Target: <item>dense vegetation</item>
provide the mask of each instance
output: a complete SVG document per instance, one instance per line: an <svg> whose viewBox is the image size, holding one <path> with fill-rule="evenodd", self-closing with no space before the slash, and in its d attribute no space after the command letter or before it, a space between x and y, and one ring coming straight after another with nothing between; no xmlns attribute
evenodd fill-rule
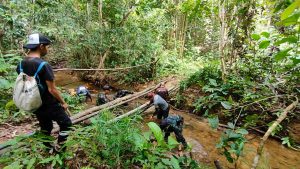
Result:
<svg viewBox="0 0 300 169"><path fill-rule="evenodd" d="M8 144L13 144L12 151L8 152L1 157L1 164L8 164L7 169L12 168L14 169L21 168L43 167L50 163L53 167L72 168L81 167L93 168L91 167L102 168L108 167L117 168L130 168L142 166L144 168L199 168L198 164L187 156L178 157L176 154L168 154L166 153L175 148L178 144L174 138L169 137L167 144L163 139L163 134L159 127L153 122L148 123L150 131L144 133L138 128L141 117L137 116L132 118L127 118L111 125L108 121L115 116L109 112L104 112L98 117L93 119L91 125L86 127L80 126L76 126L75 130L66 143L65 142L66 151L59 154L49 155L42 141L49 140L42 135L38 133L32 136L20 137ZM11 158L11 155L16 156L16 158ZM150 137L153 133L153 138ZM17 140L22 140L21 142Z"/></svg>
<svg viewBox="0 0 300 169"><path fill-rule="evenodd" d="M266 131L288 105L300 97L299 47L300 35L300 0L139 0L36 0L32 1L22 0L14 1L2 0L0 6L0 122L21 122L32 116L17 109L12 102L12 87L16 75L15 68L17 64L26 53L22 48L28 34L35 32L40 32L48 36L53 42L47 59L56 67L93 68L109 68L133 66L143 64L147 66L127 70L121 73L102 72L98 73L88 71L80 74L84 79L94 81L114 80L125 84L145 82L174 74L186 78L180 84L180 89L176 99L176 106L183 109L188 107L192 113L208 118L211 126L216 128L219 122L227 124L228 128L217 146L223 151L229 162L236 162L242 153L248 131L259 125L259 130ZM117 166L121 165L153 167L154 164L167 166L177 164L172 167L196 165L189 159L165 158L165 152L170 149L167 145L155 147L149 142L149 137L142 134L140 130L122 133L117 137L97 140L106 136L107 132L117 133L127 125L135 125L138 121L126 119L112 128L105 126L106 117L98 117L91 126L84 128L76 128L66 155L45 157L36 153L43 147L37 141L42 138L34 136L27 139L37 142L36 147L31 147L35 152L28 156L28 148L21 152L12 152L25 159L16 160L12 167L40 165L50 162L57 166L70 165L61 162L66 159L69 153L79 153L81 157L87 160L79 165L92 167L99 166ZM289 147L295 148L300 141L291 138L287 129L289 125L299 121L299 104L288 116L272 134L277 136ZM63 94L74 111L83 108L75 106L79 103L79 99ZM157 154L162 154L164 160L159 161ZM118 139L117 145L111 143L111 139ZM79 152L70 148L82 147ZM147 64L156 60L157 64ZM13 161L6 160L6 165ZM88 135L91 130L94 135ZM108 152L115 152L111 156Z"/></svg>

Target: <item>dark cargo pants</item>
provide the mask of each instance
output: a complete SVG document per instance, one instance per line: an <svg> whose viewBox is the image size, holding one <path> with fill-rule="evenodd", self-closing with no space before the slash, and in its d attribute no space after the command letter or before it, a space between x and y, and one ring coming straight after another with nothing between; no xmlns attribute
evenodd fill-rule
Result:
<svg viewBox="0 0 300 169"><path fill-rule="evenodd" d="M68 135L68 131L69 131L72 124L71 120L66 113L63 107L58 103L57 104L51 105L42 105L35 113L39 122L40 127L42 132L43 133L50 136L53 128L53 121L56 121L60 128L60 130L58 138L58 143L62 143L63 142L67 139Z"/></svg>

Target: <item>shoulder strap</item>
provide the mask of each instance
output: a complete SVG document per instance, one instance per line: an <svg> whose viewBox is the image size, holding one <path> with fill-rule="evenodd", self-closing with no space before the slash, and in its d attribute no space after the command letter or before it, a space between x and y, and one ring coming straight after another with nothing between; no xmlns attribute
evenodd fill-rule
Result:
<svg viewBox="0 0 300 169"><path fill-rule="evenodd" d="M34 78L36 78L36 77L41 70L42 68L47 62L44 62L40 63L40 64L35 74L34 73Z"/></svg>
<svg viewBox="0 0 300 169"><path fill-rule="evenodd" d="M22 63L22 61L20 61L19 66L20 73L23 72Z"/></svg>

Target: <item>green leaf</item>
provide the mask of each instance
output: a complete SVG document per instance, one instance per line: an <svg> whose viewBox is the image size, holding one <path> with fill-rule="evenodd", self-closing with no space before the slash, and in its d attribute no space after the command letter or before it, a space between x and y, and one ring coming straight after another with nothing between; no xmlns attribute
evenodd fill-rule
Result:
<svg viewBox="0 0 300 169"><path fill-rule="evenodd" d="M8 80L4 79L0 79L0 89L9 89L11 86L11 84Z"/></svg>
<svg viewBox="0 0 300 169"><path fill-rule="evenodd" d="M21 169L24 167L18 163L20 162L15 162L11 164L10 165L3 168L4 169Z"/></svg>
<svg viewBox="0 0 300 169"><path fill-rule="evenodd" d="M168 139L168 147L171 149L175 148L178 144L179 146L179 144L173 137L169 136Z"/></svg>
<svg viewBox="0 0 300 169"><path fill-rule="evenodd" d="M163 164L170 166L172 166L172 162L168 159L162 158L161 160Z"/></svg>
<svg viewBox="0 0 300 169"><path fill-rule="evenodd" d="M294 65L296 65L300 63L300 57L298 58L291 58L291 60L292 60Z"/></svg>
<svg viewBox="0 0 300 169"><path fill-rule="evenodd" d="M209 79L210 84L214 86L217 86L217 83L215 79Z"/></svg>
<svg viewBox="0 0 300 169"><path fill-rule="evenodd" d="M268 47L270 45L270 41L269 40L265 40L261 42L260 41L259 47L260 49L264 49Z"/></svg>
<svg viewBox="0 0 300 169"><path fill-rule="evenodd" d="M261 35L265 36L263 37L269 38L270 37L270 33L266 32L262 32Z"/></svg>
<svg viewBox="0 0 300 169"><path fill-rule="evenodd" d="M227 110L232 108L232 106L229 102L225 101L222 101L221 104L226 110L227 108Z"/></svg>
<svg viewBox="0 0 300 169"><path fill-rule="evenodd" d="M230 163L234 163L232 162L234 161L231 155L228 151L225 151L224 154L228 162L229 161Z"/></svg>
<svg viewBox="0 0 300 169"><path fill-rule="evenodd" d="M46 158L43 160L39 162L39 164L43 164L48 163L54 159L56 157L53 156L49 156L51 157Z"/></svg>
<svg viewBox="0 0 300 169"><path fill-rule="evenodd" d="M251 37L251 38L255 40L259 40L260 39L260 35L256 34L252 34Z"/></svg>
<svg viewBox="0 0 300 169"><path fill-rule="evenodd" d="M278 26L282 25L286 26L290 26L291 25L296 24L300 16L300 12L296 13L289 17L275 24Z"/></svg>
<svg viewBox="0 0 300 169"><path fill-rule="evenodd" d="M233 123L229 122L227 124L230 129L234 129L234 127Z"/></svg>
<svg viewBox="0 0 300 169"><path fill-rule="evenodd" d="M279 61L283 59L290 54L287 53L293 48L288 48L290 49L283 50L279 52L274 56L274 60L277 61Z"/></svg>
<svg viewBox="0 0 300 169"><path fill-rule="evenodd" d="M160 144L160 146L164 144L163 134L160 128L157 124L153 122L149 122L148 125L148 126L154 135L154 136L156 139L158 143L159 146Z"/></svg>
<svg viewBox="0 0 300 169"><path fill-rule="evenodd" d="M172 156L171 160L173 168L176 169L180 169L179 163L177 159L173 156Z"/></svg>
<svg viewBox="0 0 300 169"><path fill-rule="evenodd" d="M217 129L219 124L219 120L217 116L216 117L208 118L208 121L211 128L216 129Z"/></svg>
<svg viewBox="0 0 300 169"><path fill-rule="evenodd" d="M290 138L289 137L285 137L280 140L282 140L282 144L287 144L288 147L291 147L290 140Z"/></svg>
<svg viewBox="0 0 300 169"><path fill-rule="evenodd" d="M36 158L31 158L33 159L30 159L29 163L27 165L26 169L30 169L33 168L34 163L36 162Z"/></svg>
<svg viewBox="0 0 300 169"><path fill-rule="evenodd" d="M281 16L281 20L283 20L287 18L290 14L292 14L295 9L300 7L300 0L297 0L289 6L282 12Z"/></svg>
<svg viewBox="0 0 300 169"><path fill-rule="evenodd" d="M236 134L237 133L244 135L248 134L248 131L245 129L240 128L236 130Z"/></svg>
<svg viewBox="0 0 300 169"><path fill-rule="evenodd" d="M279 45L286 42L293 43L297 43L298 42L298 38L295 36L290 36L286 38L284 38L274 43L274 45L278 46Z"/></svg>

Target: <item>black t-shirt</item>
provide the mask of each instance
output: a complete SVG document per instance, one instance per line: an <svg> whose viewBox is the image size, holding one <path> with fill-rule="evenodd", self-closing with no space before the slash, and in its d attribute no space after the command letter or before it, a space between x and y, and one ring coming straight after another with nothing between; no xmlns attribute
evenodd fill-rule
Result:
<svg viewBox="0 0 300 169"><path fill-rule="evenodd" d="M37 82L40 82L44 88L44 91L41 96L43 105L52 105L60 102L51 94L49 93L46 81L54 81L54 74L51 66L48 63L44 65L38 74L38 77L36 78ZM42 58L30 57L26 57L26 58L22 60L22 66L23 72L29 76L34 76L39 66L44 60L40 59ZM20 72L20 68L18 63L17 69L16 69L19 75Z"/></svg>

